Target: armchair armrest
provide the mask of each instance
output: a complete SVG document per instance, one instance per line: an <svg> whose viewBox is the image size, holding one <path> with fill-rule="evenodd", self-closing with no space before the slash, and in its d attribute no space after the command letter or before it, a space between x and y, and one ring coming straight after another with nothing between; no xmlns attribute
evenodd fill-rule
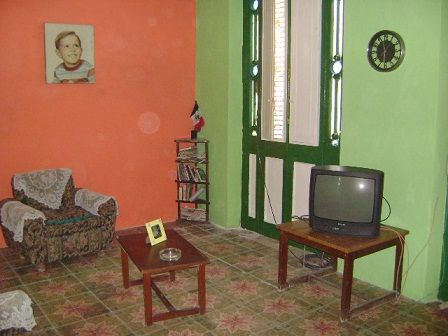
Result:
<svg viewBox="0 0 448 336"><path fill-rule="evenodd" d="M75 196L75 205L81 207L91 213L95 215L111 217L118 215L118 205L114 197L95 192L88 189L77 189Z"/></svg>
<svg viewBox="0 0 448 336"><path fill-rule="evenodd" d="M6 202L2 204L0 212L0 216L2 225L13 233L13 239L18 242L23 242L23 234L25 222L26 220L42 219L41 223L46 219L45 215L40 211L33 208L18 201L12 200Z"/></svg>

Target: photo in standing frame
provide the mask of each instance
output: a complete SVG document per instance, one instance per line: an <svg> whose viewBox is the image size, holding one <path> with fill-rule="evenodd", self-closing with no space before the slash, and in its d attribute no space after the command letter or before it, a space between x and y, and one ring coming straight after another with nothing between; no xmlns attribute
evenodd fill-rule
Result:
<svg viewBox="0 0 448 336"><path fill-rule="evenodd" d="M161 219L157 219L157 220L152 221L145 224L147 230L148 236L150 243L152 246L164 241L167 239L163 224Z"/></svg>

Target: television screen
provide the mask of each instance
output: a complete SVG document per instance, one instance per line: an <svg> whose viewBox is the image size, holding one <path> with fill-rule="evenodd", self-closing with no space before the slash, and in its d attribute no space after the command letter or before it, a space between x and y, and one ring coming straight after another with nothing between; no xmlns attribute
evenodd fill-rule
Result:
<svg viewBox="0 0 448 336"><path fill-rule="evenodd" d="M316 183L314 197L314 203L315 215L322 218L342 221L370 223L372 221L375 189L375 181L371 179L342 176L324 175L320 175L316 177Z"/></svg>
<svg viewBox="0 0 448 336"><path fill-rule="evenodd" d="M335 166L315 166L311 168L310 183L309 206L309 219L311 228L316 231L330 232L345 235L373 237L379 235L383 187L384 173L378 170L359 167Z"/></svg>

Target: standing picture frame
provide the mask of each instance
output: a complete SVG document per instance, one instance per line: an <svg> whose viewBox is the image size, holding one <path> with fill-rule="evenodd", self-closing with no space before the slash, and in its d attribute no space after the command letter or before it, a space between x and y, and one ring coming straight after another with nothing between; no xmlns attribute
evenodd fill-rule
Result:
<svg viewBox="0 0 448 336"><path fill-rule="evenodd" d="M167 239L162 220L161 219L157 219L157 220L152 221L145 224L150 244L153 246L166 240Z"/></svg>

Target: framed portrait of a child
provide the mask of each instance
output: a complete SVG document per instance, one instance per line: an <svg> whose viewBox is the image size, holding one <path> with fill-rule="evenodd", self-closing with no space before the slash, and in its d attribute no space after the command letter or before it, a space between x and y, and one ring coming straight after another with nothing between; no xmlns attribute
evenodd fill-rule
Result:
<svg viewBox="0 0 448 336"><path fill-rule="evenodd" d="M94 27L89 25L63 24L45 23L45 50L46 72L46 82L49 84L74 84L95 83L94 41Z"/></svg>

